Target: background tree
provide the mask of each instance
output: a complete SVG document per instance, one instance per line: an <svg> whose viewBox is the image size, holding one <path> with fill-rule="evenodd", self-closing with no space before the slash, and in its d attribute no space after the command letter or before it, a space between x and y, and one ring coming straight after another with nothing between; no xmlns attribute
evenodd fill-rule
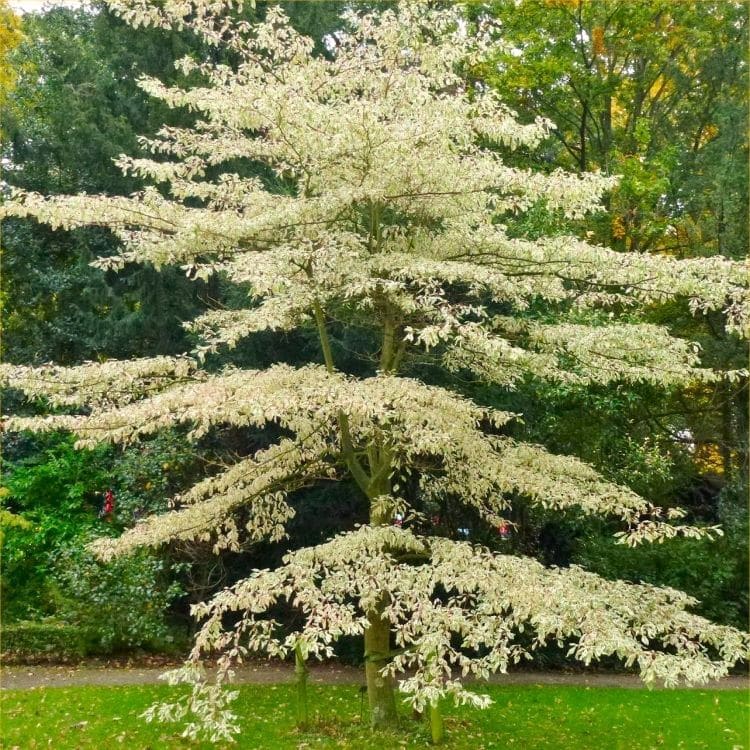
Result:
<svg viewBox="0 0 750 750"><path fill-rule="evenodd" d="M25 16L23 38L19 19L8 11L1 38L5 77L0 114L5 183L46 194L63 191L128 195L142 184L137 177L123 175L112 161L120 152L139 153L138 134L152 134L162 122L189 124L192 115L171 110L143 93L134 82L140 73L157 74L181 81L173 62L188 52L197 56L210 52L218 61L222 55L187 32L155 33L129 27L102 5L82 8L54 8ZM166 500L194 476L185 458L199 466L241 449L237 435L217 435L189 454L173 435L165 435L138 448L74 455L68 435L54 434L39 439L5 435L3 443L3 505L21 514L19 527L7 510L0 521L11 532L2 553L2 593L5 625L18 619L63 618L82 625L84 609L70 606L80 600L60 562L75 559L79 581L91 559L79 548L94 530L120 530L144 513L167 510ZM237 292L211 280L208 284L189 280L179 268L157 272L149 266L132 267L124 274L107 273L88 265L91 258L117 251L118 241L111 233L93 228L63 234L51 232L44 226L10 220L3 221L3 356L6 361L37 363L51 360L71 364L87 360L181 351L190 346L190 335L180 325L208 304L232 304ZM243 556L217 561L206 544L175 545L160 554L165 570L175 571L187 595L171 606L171 623L186 621L188 602L201 601L219 585L253 567ZM317 3L314 14L306 3L286 3L294 22L309 25L319 40L338 23L335 3ZM283 349L285 342L265 340L244 347L238 359L256 364L268 361L268 349ZM97 518L104 490L114 490L118 512L110 527ZM100 642L124 645L124 641L101 633ZM246 9L246 17L264 13L262 3L257 10ZM87 575L101 576L94 565ZM190 567L174 566L188 558ZM157 589L163 576L153 579ZM113 597L122 592L112 586Z"/></svg>
<svg viewBox="0 0 750 750"><path fill-rule="evenodd" d="M54 434L37 439L26 436L3 437L3 505L22 515L27 527L10 529L2 553L3 625L19 620L64 619L85 629L90 648L102 652L131 645L168 648L176 618L159 608L173 582L163 580L174 568L171 556L128 562L108 570L82 551L86 541L109 527L98 516L105 490L114 489L118 507L112 529L132 522L134 511L166 509L165 497L180 489L179 449L167 436L135 451L102 450L81 454L74 452L68 435ZM174 58L184 53L193 37L174 33L167 45L146 32L136 33L105 8L53 8L44 13L24 15L24 39L6 59L17 83L0 108L4 183L45 193L64 191L106 192L125 195L138 188L140 180L124 176L111 161L118 153L138 151L137 133L149 133L170 114L167 109L142 94L133 81L138 72L172 71ZM29 223L6 220L2 228L3 358L7 361L72 363L111 356L133 356L160 351L177 352L190 345L180 321L205 307L206 290L175 271L160 274L146 267L118 276L91 267L88 261L117 247L110 232L84 229L63 235ZM150 607L147 618L127 637L113 637L108 620L85 615L81 586L99 595L99 608L135 613ZM139 587L155 567L163 571L146 591ZM110 585L117 581L139 581L138 586ZM172 462L171 475L160 468ZM108 585L89 585L107 578Z"/></svg>
<svg viewBox="0 0 750 750"><path fill-rule="evenodd" d="M591 2L587 0L524 0L520 3L493 2L490 12L501 28L505 44L476 74L503 94L506 102L527 117L543 116L555 123L554 138L537 163L580 169L600 169L623 176L607 201L608 212L584 227L596 239L620 250L664 253L684 258L720 254L739 259L746 257L748 247L747 190L747 68L746 52L747 6L737 2ZM730 483L747 475L746 380L733 385L697 387L688 398L659 404L645 415L653 432L669 437L686 430L693 434L702 458L715 455L714 464ZM681 334L702 343L707 363L720 369L744 366L745 349L724 336L722 323L713 315L696 320L672 306L666 314L674 325L682 317ZM676 415L682 415L682 424L672 424Z"/></svg>
<svg viewBox="0 0 750 750"><path fill-rule="evenodd" d="M694 600L675 591L602 579L578 568L548 569L528 558L497 554L441 533L441 515L463 505L481 525L507 527L505 514L519 495L539 508L615 516L628 526L620 538L630 543L704 533L696 527L670 524L681 512L661 510L626 487L606 481L587 464L508 437L507 428L516 415L480 405L457 390L412 377L428 364L446 379L460 373L509 390L526 379L583 385L639 381L666 388L739 376L703 369L690 343L638 318L638 309L684 298L694 313L721 311L732 335L746 330L743 268L724 258L686 261L617 252L564 235L528 240L508 236L502 219L543 202L563 220L580 220L615 182L607 176L532 172L508 166L499 151L535 147L549 134L546 120L520 125L489 88L468 86L461 71L486 55L489 36L467 32L456 12L412 2L374 16L347 14L348 32L337 33L333 57L313 55L314 42L298 34L280 11L271 9L256 27L228 24L216 3L193 5L187 22L185 4L112 4L130 23L191 29L235 58L232 65L184 57L178 68L201 83L184 89L144 78L142 88L170 106L199 111L197 124L163 128L147 142L155 159L121 157L122 170L166 185L128 197L42 195L18 190L4 208L5 215L35 218L56 228L107 227L124 243L121 252L96 262L108 270L139 262L181 266L198 279L217 274L250 291L251 307L211 310L195 320L198 362L180 357L152 357L67 368L3 366L7 383L69 412L86 404L90 411L9 420L10 429L71 429L80 447L136 441L169 426L188 426L193 440L222 425L265 428L268 443L181 495L178 510L149 519L96 547L103 558L176 540L213 540L217 549L239 549L240 537L280 539L293 512L295 489L344 476L356 483L370 523L312 548L291 552L275 570L257 571L195 610L204 619L192 656L197 661L207 651L222 650L221 675L250 650L323 656L340 636L362 633L372 722L383 726L395 721L394 673L414 670L400 685L418 709L429 705L434 737L440 737L439 699L447 695L482 706L486 702L450 676L454 666L478 677L503 669L548 641L572 639L571 654L585 662L610 653L639 668L645 679L698 681L721 674L748 651L744 634L688 612ZM260 370L213 366L212 353L258 331L303 327L317 331L323 364L297 367L281 362ZM198 684L189 706L163 707L158 715L176 718L195 710L216 739L234 728L216 687ZM271 617L282 600L300 611L301 623L285 633ZM342 371L340 352L352 327L363 329L349 374ZM248 176L233 171L238 159L266 168ZM526 627L535 633L530 643L515 636Z"/></svg>
<svg viewBox="0 0 750 750"><path fill-rule="evenodd" d="M188 49L176 32L168 44L158 43L149 33L136 34L109 13L78 9L57 8L42 15L31 14L25 17L25 41L13 54L11 68L18 71L16 87L2 111L3 156L8 166L3 174L7 184L41 192L101 192L126 195L139 188L140 180L121 174L112 161L121 152L137 153L137 135L152 132L156 123L164 121L168 111L141 94L133 79L138 74L172 70L172 61ZM102 356L134 356L147 353L182 351L187 344L180 320L198 313L205 291L172 270L160 275L145 267L117 277L89 267L89 261L112 248L110 233L86 229L60 237L43 228L6 221L3 228L3 289L4 357L15 361L42 362L51 360L71 364Z"/></svg>
<svg viewBox="0 0 750 750"><path fill-rule="evenodd" d="M517 163L551 168L600 168L623 176L606 201L607 213L566 227L581 237L591 237L619 249L688 258L722 254L742 260L748 249L747 128L746 5L737 2L693 3L525 0L491 3L489 13L500 29L506 46L497 46L485 65L474 67L473 74L495 88L524 120L543 115L555 124L554 136L541 150L521 154ZM670 392L623 384L594 391L567 386L520 389L511 407L525 412L529 437L592 462L608 476L649 494L679 498L697 519L722 520L730 537L721 544L708 544L703 559L665 570L665 583L681 569L700 569L697 580L707 581L722 568L723 583L692 592L707 601L727 584L738 591L746 591L747 525L747 380L741 377L735 383L705 384ZM746 347L733 336L726 337L721 315L693 317L682 304L663 306L649 318L702 345L704 364L719 369L743 368L747 359ZM600 533L575 523L556 527L546 543L568 539L568 559L593 561L580 546L601 545ZM546 233L567 231L548 212L537 210L511 223L511 231L532 238ZM586 414L587 430L565 430L565 414L575 411ZM724 567L724 542L736 551L737 565L729 575ZM545 546L538 529L527 529L527 545ZM659 565L640 574L648 580L659 577ZM487 7L468 6L473 17L488 12ZM630 563L612 550L611 563L618 559L627 569ZM748 617L741 604L737 623Z"/></svg>
<svg viewBox="0 0 750 750"><path fill-rule="evenodd" d="M0 62L2 66L0 70L0 110L4 107L11 91L15 85L17 72L10 62L11 53L20 43L22 39L21 24L20 18L11 9L6 0L1 0L0 5Z"/></svg>

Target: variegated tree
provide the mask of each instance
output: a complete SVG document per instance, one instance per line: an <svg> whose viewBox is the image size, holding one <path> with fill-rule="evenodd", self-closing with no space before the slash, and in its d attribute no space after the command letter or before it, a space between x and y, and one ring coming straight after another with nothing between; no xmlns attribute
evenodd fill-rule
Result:
<svg viewBox="0 0 750 750"><path fill-rule="evenodd" d="M249 653L325 657L341 635L364 634L367 687L373 725L389 725L396 718L395 679L417 709L430 708L435 736L440 735L439 700L445 696L482 706L489 700L463 687L460 675L481 678L505 669L545 642L569 642L571 655L584 662L614 654L649 680L700 682L723 675L749 649L746 635L690 613L694 600L675 590L609 581L576 567L558 569L425 532L420 514L434 502L469 505L488 524L501 524L514 496L549 509L617 516L625 544L714 532L679 524L679 509L660 510L627 488L607 482L588 464L504 437L501 427L518 416L486 408L455 392L402 374L416 354L427 350L445 372L471 375L506 390L528 377L564 383L648 382L672 388L696 379L732 377L702 369L696 349L664 328L638 321L639 310L681 298L696 312L724 310L727 328L740 336L746 329L746 270L721 257L679 261L669 257L617 253L566 235L531 242L508 237L502 219L544 201L548 210L571 219L595 210L615 179L599 174L536 173L507 166L500 154L537 145L549 134L549 122L519 123L489 89L467 83L466 71L495 43L490 29L468 29L456 5L412 2L374 14L343 14L342 31L329 38L330 56L313 55L313 42L294 31L281 11L271 8L261 24L232 23L229 0L109 0L130 24L190 28L237 61L232 67L186 58L178 66L203 82L184 91L144 78L142 88L171 107L188 107L198 114L192 129L166 127L146 143L154 159L121 158L120 166L160 184L131 197L11 195L2 212L62 228L108 226L123 242L120 254L96 262L108 270L132 263L177 264L201 279L216 273L252 291L244 310L212 310L189 324L203 342L191 356L93 363L71 368L3 366L4 383L67 410L47 417L8 419L10 430L71 430L82 449L106 441L125 445L167 427L187 424L192 440L219 426L279 426L279 442L198 483L175 501L175 510L145 520L96 548L103 559L175 540L213 540L217 554L250 540L281 540L293 511L289 493L324 479L350 478L369 509L369 525L343 531L325 544L289 553L279 569L260 570L195 609L202 621L189 666L175 678L195 678L202 656L219 651L221 683ZM322 362L295 367L280 363L263 370L203 368L206 355L263 330L317 330ZM163 718L190 718L189 735L206 726L214 738L231 736L235 724L220 687L197 682L189 702L153 709ZM369 328L377 337L370 377L355 377L340 369L330 335L331 324ZM266 614L283 599L302 613L303 626L286 632ZM265 165L275 181L237 176L230 168L238 159ZM237 524L241 508L250 522Z"/></svg>

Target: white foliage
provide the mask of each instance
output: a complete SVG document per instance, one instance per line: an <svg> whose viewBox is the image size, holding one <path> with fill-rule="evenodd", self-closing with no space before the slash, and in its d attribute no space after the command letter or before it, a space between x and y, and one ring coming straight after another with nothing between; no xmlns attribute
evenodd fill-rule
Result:
<svg viewBox="0 0 750 750"><path fill-rule="evenodd" d="M747 636L689 613L693 600L677 591L604 580L575 567L562 570L445 539L420 537L387 525L393 512L418 519L397 484L416 475L421 499L465 503L495 525L518 494L545 508L615 516L625 523L624 544L719 532L668 523L679 517L608 481L581 461L497 435L515 415L486 409L454 393L396 374L403 359L417 354L508 388L529 377L564 383L648 382L666 387L745 374L707 372L694 346L636 318L641 307L684 299L694 314L723 310L728 332L745 336L748 329L747 267L722 257L689 260L616 252L567 236L530 241L510 238L498 220L543 202L562 217L579 218L601 209L600 199L617 181L603 174L537 173L510 167L488 141L509 149L537 146L551 130L549 121L521 124L492 91L467 85L458 68L481 58L494 39L486 28L469 34L454 3L401 2L397 9L362 15L348 11L331 59L313 56L313 42L297 33L277 7L257 26L232 21L233 0L107 0L110 7L135 27L186 28L235 55L235 68L186 58L177 65L203 82L187 90L143 78L140 87L172 108L187 107L199 117L195 128L165 127L142 144L155 158L120 157L120 168L163 184L128 197L47 196L17 191L0 208L0 215L32 218L58 229L108 226L123 244L118 255L97 260L98 267L118 269L131 262L180 265L196 279L218 274L251 290L246 310L212 310L186 325L201 338L193 359L164 357L72 367L0 365L2 383L75 413L6 420L8 430L72 430L80 447L136 441L167 427L186 425L193 440L220 426L279 426L287 437L174 498L175 510L140 522L117 540L101 540L96 549L103 558L175 540L212 540L216 551L263 539L282 539L293 512L288 493L322 478L352 477L370 503L372 525L289 555L278 570L257 572L195 610L204 619L190 665L172 678L195 684L187 703L151 708L149 718L188 720L186 736L226 740L237 730L226 692L202 680L197 663L208 651L222 651L220 683L231 678L231 665L255 650L281 657L301 639L308 654L326 657L339 636L362 633L382 602L400 651L384 664L383 673L411 673L400 685L418 708L444 695L483 707L488 701L462 687L461 675L483 678L510 665L547 640L571 642L571 654L585 663L611 653L638 667L646 680L701 682L721 675L748 652ZM199 366L208 354L260 331L317 326L327 365L209 372ZM327 344L326 319L331 316L369 326L382 336L379 372L358 379L338 372ZM264 613L282 598L301 611L305 624L283 638ZM240 178L225 167L237 158L262 162L289 190L272 190L259 178ZM535 323L524 313L541 302L557 316L555 325ZM612 311L595 326L579 322L596 311ZM237 627L225 631L223 613L239 612ZM535 635L530 646L521 646L516 636L528 629ZM499 317L489 311L500 303L509 313Z"/></svg>

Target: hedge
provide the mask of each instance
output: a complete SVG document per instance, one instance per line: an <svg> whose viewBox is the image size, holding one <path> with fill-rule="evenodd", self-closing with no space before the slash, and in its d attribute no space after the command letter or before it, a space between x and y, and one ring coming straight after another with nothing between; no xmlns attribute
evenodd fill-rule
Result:
<svg viewBox="0 0 750 750"><path fill-rule="evenodd" d="M0 632L0 652L11 657L38 658L53 660L85 657L92 649L94 638L90 631L79 626L53 621L27 621L2 625Z"/></svg>

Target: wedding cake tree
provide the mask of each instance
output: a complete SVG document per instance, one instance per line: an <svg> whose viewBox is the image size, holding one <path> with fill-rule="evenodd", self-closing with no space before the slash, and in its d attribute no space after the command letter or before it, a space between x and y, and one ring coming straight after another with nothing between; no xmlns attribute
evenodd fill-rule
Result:
<svg viewBox="0 0 750 750"><path fill-rule="evenodd" d="M220 426L278 427L278 442L201 481L177 499L172 511L145 519L116 539L102 539L95 548L103 559L175 540L213 540L217 554L249 540L281 540L294 511L291 493L322 480L349 478L369 508L369 522L315 547L289 552L278 569L257 571L194 609L202 621L188 667L174 678L197 680L189 701L151 710L163 718L190 718L187 733L226 739L237 729L221 684L251 651L303 659L328 656L340 636L363 634L366 679L373 726L390 725L396 717L395 681L417 709L429 709L435 738L441 736L439 701L446 696L484 707L489 699L465 688L460 675L481 678L502 670L547 642L567 643L570 655L585 663L614 654L648 680L700 682L721 676L748 651L747 635L689 612L695 600L676 590L603 579L576 566L560 569L431 533L430 514L447 503L468 506L490 526L506 525L509 506L517 497L547 509L618 517L626 545L719 531L680 524L680 509L659 509L624 486L609 483L582 461L509 438L504 426L519 416L483 406L450 388L424 383L412 361L426 351L445 374L465 374L504 390L530 378L578 385L641 381L671 388L698 379L734 377L701 368L697 348L642 318L643 309L681 298L697 314L720 309L735 334L746 332L746 270L721 256L687 260L612 251L566 235L531 241L509 237L502 220L538 204L568 220L596 211L615 178L599 174L542 173L510 167L502 154L536 147L550 132L546 120L522 125L495 95L467 74L495 40L491 26L469 29L456 5L410 2L374 13L346 12L323 57L274 7L256 25L234 20L227 0L110 0L109 6L133 25L191 28L233 64L182 59L178 67L201 83L182 90L143 78L142 88L171 107L195 111L194 128L165 127L145 144L153 159L121 157L120 167L159 184L131 197L11 195L2 208L4 216L29 217L59 229L106 226L122 241L119 254L95 261L101 268L118 269L129 263L181 266L197 279L216 274L251 290L245 309L214 309L188 324L203 342L191 356L88 363L72 368L2 365L3 382L64 411L50 416L8 418L9 430L71 430L83 449L104 441L125 444L182 424L193 441ZM322 360L298 368L281 362L263 370L205 368L206 355L261 331L317 330ZM359 377L342 370L331 330L369 330L371 373ZM219 685L203 683L196 667L206 653L221 653ZM283 629L267 613L283 601L302 613L298 629ZM254 177L237 175L237 161L265 167Z"/></svg>

